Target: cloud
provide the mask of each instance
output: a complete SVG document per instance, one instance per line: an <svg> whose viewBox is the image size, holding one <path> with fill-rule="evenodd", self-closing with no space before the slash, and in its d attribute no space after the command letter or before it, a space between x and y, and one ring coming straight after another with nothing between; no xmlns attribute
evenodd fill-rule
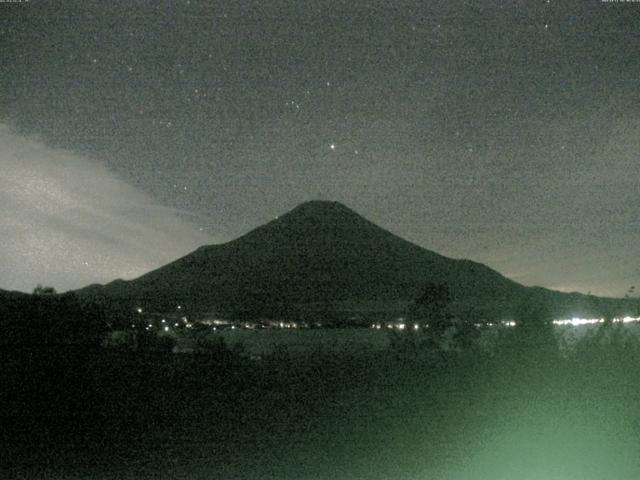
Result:
<svg viewBox="0 0 640 480"><path fill-rule="evenodd" d="M133 278L186 254L201 245L214 242L212 238L200 232L197 227L185 221L177 211L155 203L151 197L116 177L97 161L64 150L51 148L36 139L23 137L13 132L9 126L0 124L0 239L0 288L29 291L38 283L52 285L61 291L118 278Z"/></svg>

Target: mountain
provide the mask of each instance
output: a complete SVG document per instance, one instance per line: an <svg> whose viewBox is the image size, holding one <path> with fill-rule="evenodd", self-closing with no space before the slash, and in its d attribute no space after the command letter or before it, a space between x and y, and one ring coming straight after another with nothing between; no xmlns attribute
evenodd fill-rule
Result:
<svg viewBox="0 0 640 480"><path fill-rule="evenodd" d="M504 318L514 313L516 306L526 300L544 302L558 315L573 315L588 309L588 297L580 294L566 294L535 287L524 287L484 265L471 261L448 258L411 243L377 226L338 202L310 201L237 239L224 244L205 246L169 264L131 281L118 280L106 285L92 285L76 292L80 295L105 298L131 309L139 305L150 311L173 311L178 304L191 311L214 312L223 315L269 316L350 314L377 313L400 315L429 282L446 284L451 292L454 310L461 314L472 312L483 317Z"/></svg>

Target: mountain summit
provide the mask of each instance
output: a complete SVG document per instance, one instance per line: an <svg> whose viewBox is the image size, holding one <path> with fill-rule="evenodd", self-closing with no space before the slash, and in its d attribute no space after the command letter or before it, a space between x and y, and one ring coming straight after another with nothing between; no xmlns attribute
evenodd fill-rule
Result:
<svg viewBox="0 0 640 480"><path fill-rule="evenodd" d="M217 312L224 315L275 316L291 315L302 316L315 314L381 312L401 314L428 283L445 283L451 292L455 308L462 314L470 310L485 316L509 315L512 306L523 298L534 296L557 306L573 309L576 303L584 303L584 296L576 294L569 295L538 288L525 287L476 262L448 258L411 243L374 224L339 202L309 201L298 206L289 212L239 238L224 244L205 246L165 266L130 281L119 280L104 286L94 286L81 290L80 294L106 296L113 300L133 306L141 304L155 310L165 311L180 303L200 312Z"/></svg>

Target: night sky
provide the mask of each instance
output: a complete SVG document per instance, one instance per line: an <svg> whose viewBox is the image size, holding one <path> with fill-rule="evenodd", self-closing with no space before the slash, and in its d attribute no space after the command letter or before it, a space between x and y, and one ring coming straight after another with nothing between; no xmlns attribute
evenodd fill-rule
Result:
<svg viewBox="0 0 640 480"><path fill-rule="evenodd" d="M400 236L444 255L481 261L520 283L622 297L640 278L640 3L585 1L323 1L84 1L47 2L34 0L10 3L0 2L0 288L30 291L39 282L61 290L143 274L202 245L230 240L310 199L337 200Z"/></svg>

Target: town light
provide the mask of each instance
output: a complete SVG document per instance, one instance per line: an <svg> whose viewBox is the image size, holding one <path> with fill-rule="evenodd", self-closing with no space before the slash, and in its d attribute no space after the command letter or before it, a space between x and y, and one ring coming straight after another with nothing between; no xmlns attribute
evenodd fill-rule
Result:
<svg viewBox="0 0 640 480"><path fill-rule="evenodd" d="M555 320L552 322L556 325L561 326L568 325L577 326L593 324L602 323L605 321L601 318L590 318L592 319L581 318L573 317L575 318L567 319Z"/></svg>

